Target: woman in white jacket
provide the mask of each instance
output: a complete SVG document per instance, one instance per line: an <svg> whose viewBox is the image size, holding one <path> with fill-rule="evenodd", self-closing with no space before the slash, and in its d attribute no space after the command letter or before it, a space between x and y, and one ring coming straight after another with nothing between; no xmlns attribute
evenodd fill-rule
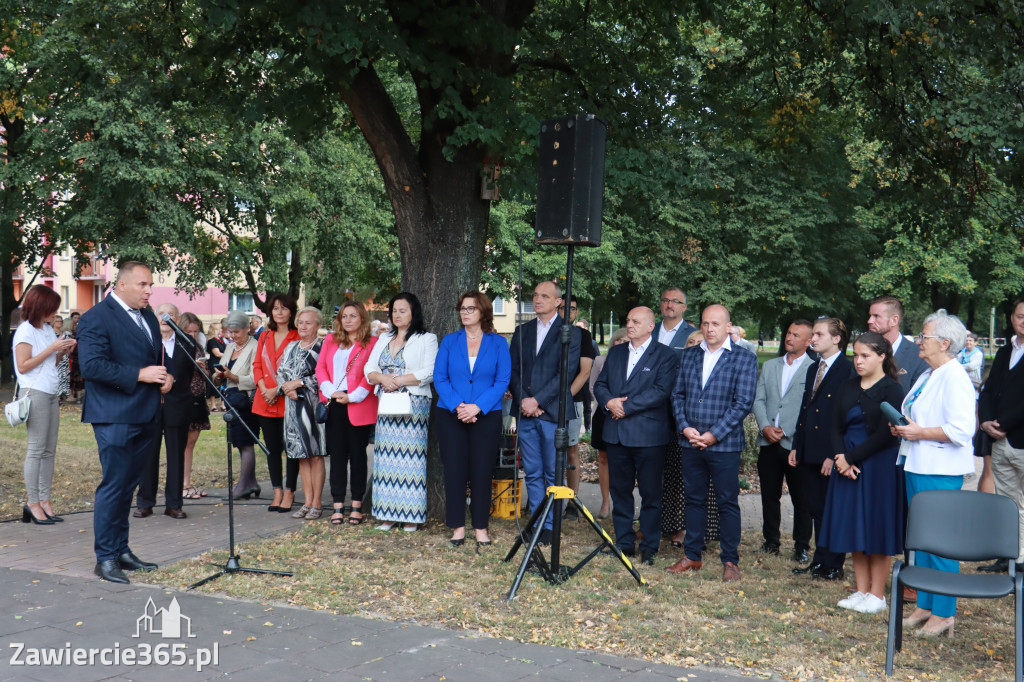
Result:
<svg viewBox="0 0 1024 682"><path fill-rule="evenodd" d="M909 425L892 427L893 432L904 440L900 452L905 458L906 493L909 503L916 493L926 490L947 489L960 490L964 475L973 473L975 468L972 441L976 428L974 387L964 367L954 359L965 343L967 330L960 320L941 309L925 318L922 333L917 337L920 355L930 367L920 376L903 402L902 411L909 421ZM923 625L918 634L925 637L933 637L947 632L952 637L956 607L956 598L919 591L916 610L903 621L908 626ZM959 571L959 562L917 551L917 565L955 573Z"/></svg>
<svg viewBox="0 0 1024 682"><path fill-rule="evenodd" d="M407 532L417 531L419 524L425 523L427 503L426 482L428 425L432 392L430 387L438 344L436 335L425 331L421 304L413 293L401 292L391 299L388 306L389 321L393 331L382 335L375 345L365 366L366 379L377 388L378 395L408 393L411 405L408 414L385 413L388 401L383 401L376 422L372 484L372 513L380 521L379 530L390 530L400 523Z"/></svg>

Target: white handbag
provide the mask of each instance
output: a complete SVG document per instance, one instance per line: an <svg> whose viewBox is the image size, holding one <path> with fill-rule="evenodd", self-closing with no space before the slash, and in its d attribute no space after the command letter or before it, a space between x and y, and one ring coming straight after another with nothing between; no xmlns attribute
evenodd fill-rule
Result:
<svg viewBox="0 0 1024 682"><path fill-rule="evenodd" d="M403 392L382 392L379 397L378 410L378 414L399 417L408 416L412 416L412 404L409 392L401 391Z"/></svg>
<svg viewBox="0 0 1024 682"><path fill-rule="evenodd" d="M5 416L11 427L15 427L27 421L29 415L31 403L30 396L31 386L23 398L5 404L4 409ZM15 395L17 395L17 384L15 387Z"/></svg>

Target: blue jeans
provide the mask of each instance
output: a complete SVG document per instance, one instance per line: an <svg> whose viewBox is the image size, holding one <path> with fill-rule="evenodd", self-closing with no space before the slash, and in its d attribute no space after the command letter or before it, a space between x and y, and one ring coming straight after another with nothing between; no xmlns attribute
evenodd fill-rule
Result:
<svg viewBox="0 0 1024 682"><path fill-rule="evenodd" d="M707 501L709 482L713 482L720 513L720 559L723 564L730 562L739 565L738 547L741 537L741 519L738 501L739 486L738 475L741 452L712 452L684 446L681 450L681 467L685 489L686 529L684 543L685 556L694 561L701 561L704 548L707 518Z"/></svg>
<svg viewBox="0 0 1024 682"><path fill-rule="evenodd" d="M927 475L905 472L906 488L908 503L919 492L930 490L961 490L963 483L963 476L941 475ZM917 607L931 611L933 615L945 618L955 616L957 599L953 597L919 591L917 597ZM959 562L920 551L915 551L916 565L959 574Z"/></svg>
<svg viewBox="0 0 1024 682"><path fill-rule="evenodd" d="M555 423L536 418L523 418L520 423L518 436L531 516L534 514L545 498L547 487L555 484L555 462L556 452L554 438L556 427ZM544 528L550 530L553 522L553 508L544 521Z"/></svg>

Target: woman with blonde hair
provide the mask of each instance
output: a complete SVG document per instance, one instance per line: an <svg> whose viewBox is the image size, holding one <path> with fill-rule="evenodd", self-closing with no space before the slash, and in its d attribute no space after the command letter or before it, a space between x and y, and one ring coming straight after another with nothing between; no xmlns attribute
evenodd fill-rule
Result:
<svg viewBox="0 0 1024 682"><path fill-rule="evenodd" d="M368 476L367 446L377 415L377 398L363 372L377 338L370 334L370 319L366 308L358 301L346 301L339 309L334 320L333 333L326 335L316 366L316 377L319 387L319 401L327 405L327 420L324 426L327 453L331 461L330 484L333 506L331 525L341 525L348 513L348 524L357 525L363 522L362 502L365 495ZM351 505L345 506L346 495L349 485L351 489Z"/></svg>

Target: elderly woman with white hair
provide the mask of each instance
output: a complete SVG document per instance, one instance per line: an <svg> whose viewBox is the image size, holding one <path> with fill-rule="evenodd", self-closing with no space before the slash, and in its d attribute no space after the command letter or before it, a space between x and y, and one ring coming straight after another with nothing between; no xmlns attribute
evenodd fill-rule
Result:
<svg viewBox="0 0 1024 682"><path fill-rule="evenodd" d="M230 341L226 346L215 379L219 385L226 385L224 392L224 401L236 410L254 435L259 429L259 419L252 413L253 397L257 388L253 372L253 362L256 354L257 340L250 335L249 317L244 311L234 310L225 319L226 334ZM258 499L262 491L255 476L255 440L238 420L229 422L228 433L232 445L239 450L241 462L237 483L230 494L234 499L249 499L253 494Z"/></svg>
<svg viewBox="0 0 1024 682"><path fill-rule="evenodd" d="M906 491L908 502L919 492L930 490L960 490L964 475L973 473L975 468L972 441L976 428L974 387L963 365L956 361L957 353L964 347L968 333L961 320L941 309L925 318L922 333L917 337L919 355L930 366L918 379L902 403L902 411L909 421L908 425L892 427L893 433L903 439L899 456L905 460ZM917 609L903 621L908 626L924 625L916 633L923 637L934 637L945 633L952 637L956 610L956 598L918 591ZM959 562L922 552L916 552L918 565L955 573L959 572Z"/></svg>

